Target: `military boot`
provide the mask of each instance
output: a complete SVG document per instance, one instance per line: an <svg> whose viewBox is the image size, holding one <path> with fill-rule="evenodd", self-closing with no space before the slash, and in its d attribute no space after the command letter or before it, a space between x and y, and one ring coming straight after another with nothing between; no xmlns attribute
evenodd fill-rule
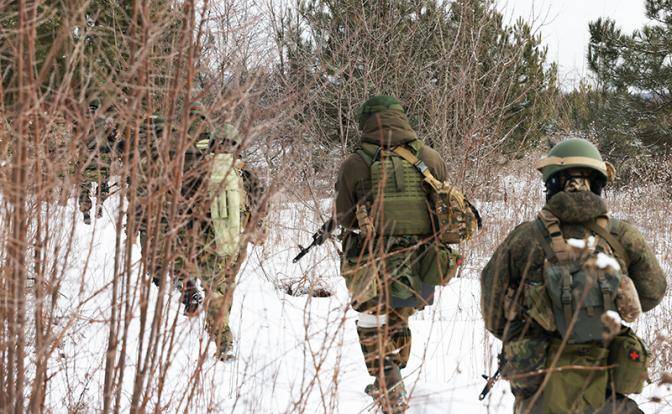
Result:
<svg viewBox="0 0 672 414"><path fill-rule="evenodd" d="M382 388L378 378L373 383L368 385L365 389L365 393L372 397L384 414L400 414L405 413L408 408L408 402L405 387L401 375L399 367L395 365L393 367L387 368L384 371L386 390Z"/></svg>
<svg viewBox="0 0 672 414"><path fill-rule="evenodd" d="M235 359L234 344L234 338L229 326L226 326L217 336L215 339L217 348L215 355L216 358L224 362L229 361Z"/></svg>
<svg viewBox="0 0 672 414"><path fill-rule="evenodd" d="M181 301L184 306L184 315L191 317L197 315L204 300L203 295L197 283L194 279L187 279L185 283L175 287L182 292Z"/></svg>

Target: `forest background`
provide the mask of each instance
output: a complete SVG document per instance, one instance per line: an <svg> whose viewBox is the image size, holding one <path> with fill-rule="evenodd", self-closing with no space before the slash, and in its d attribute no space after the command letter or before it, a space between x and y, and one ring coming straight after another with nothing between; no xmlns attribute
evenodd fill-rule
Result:
<svg viewBox="0 0 672 414"><path fill-rule="evenodd" d="M82 168L101 149L89 140L100 117L113 124L120 141L112 171L118 185L116 207L109 214L114 225L112 269L100 288L107 305L101 317L106 330L99 403L103 411L158 409L174 349L175 324L170 322L169 286L160 286L157 300L146 269L154 262L170 262L176 246L173 238L144 258L134 256L136 240L126 236L137 202L131 184L141 175L154 191L147 211L157 211L176 204L178 195L169 190L183 182L181 150L189 146L190 103L201 101L212 124L234 123L245 139L244 158L263 175L272 207L297 202L307 213L297 223L272 222L289 233L310 234L329 213L323 201L331 197L335 172L341 160L357 146L356 108L370 95L384 93L399 97L420 137L448 160L451 180L482 207L522 194L502 182L503 172L519 177L548 146L569 135L591 139L617 168L617 206L628 206L642 225L655 223L662 233L672 225L668 215L672 176L672 0L643 0L646 23L630 34L620 30L618 22L600 18L590 23L586 60L590 73L572 88L560 88L557 66L549 57L535 22L507 21L492 0L339 1L307 0L284 2L245 0L195 1L0 1L0 206L2 270L0 274L0 407L39 412L49 408L58 349L78 318L63 310L80 309L102 293L82 294L88 263L96 256L96 248L76 249L77 210L67 207L81 179ZM485 259L514 223L506 212L471 247L475 262ZM139 170L145 142L141 134L154 115L166 123L152 158ZM664 378L664 368L672 363L670 338L652 335L656 379ZM63 291L72 281L73 271L82 281L79 300L64 306ZM670 254L666 236L649 228L665 266L669 266ZM310 288L319 281L311 269L298 280ZM539 202L530 197L519 202L533 207ZM134 321L141 321L137 332L128 330ZM537 196L540 189L530 184L530 194ZM158 226L148 236L158 239ZM175 209L171 219L182 220Z"/></svg>

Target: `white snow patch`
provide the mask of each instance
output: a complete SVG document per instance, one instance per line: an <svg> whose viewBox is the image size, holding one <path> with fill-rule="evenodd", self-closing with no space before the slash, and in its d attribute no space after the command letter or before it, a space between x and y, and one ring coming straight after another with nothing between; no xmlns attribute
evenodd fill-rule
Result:
<svg viewBox="0 0 672 414"><path fill-rule="evenodd" d="M205 334L203 316L190 319L182 317L178 294L173 291L166 294L165 319L176 323L173 359L166 365L165 392L148 403L147 411L179 412L274 413L370 413L374 411L370 398L362 391L372 380L367 373L356 331L356 313L348 307L349 300L344 281L338 274L338 262L334 241L312 250L299 264L292 264L296 244L309 239L312 229L319 227L319 215L312 216L302 205L285 204L274 222L267 246L250 248L247 262L238 276L231 318L232 329L237 339L238 358L229 363L216 362L212 357L213 348ZM413 342L409 364L402 372L410 398L409 414L429 414L451 412L480 413L510 413L514 405L507 381L499 381L482 403L477 398L485 383L480 374L494 374L501 343L485 330L479 307L480 291L477 273L492 252L485 251L470 259L473 267L437 291L435 304L415 314L410 320ZM77 260L73 261L59 290L64 295L58 310L61 327L69 324L55 357L50 360L50 378L46 406L57 414L79 406L81 412L94 412L101 407L104 378L104 362L112 295L110 283L114 276L114 249L116 233L112 201L105 205L106 215L89 226L78 223L76 228ZM140 341L138 301L130 305L129 341L120 411L128 411L133 390L133 378L139 358L136 354ZM293 297L278 291L276 283L281 277L318 277L335 288L335 295L327 298ZM633 396L646 412L670 412L670 389L649 384L642 394ZM515 221L534 216L534 209L517 209L498 201L479 203L490 215L501 213ZM152 320L158 296L156 287L150 286L147 320ZM613 258L603 254L597 257L607 266L619 265ZM131 254L133 263L138 261L140 250L136 243ZM186 405L192 387L197 387L196 397ZM501 237L485 230L480 237ZM134 287L138 285L137 274L128 280Z"/></svg>
<svg viewBox="0 0 672 414"><path fill-rule="evenodd" d="M567 244L572 247L579 249L583 249L586 247L586 243L584 239L569 238L571 239L567 239Z"/></svg>
<svg viewBox="0 0 672 414"><path fill-rule="evenodd" d="M615 311L611 310L607 310L605 313L605 317L613 321L614 325L618 325L622 324L622 320L619 314Z"/></svg>
<svg viewBox="0 0 672 414"><path fill-rule="evenodd" d="M620 271L621 270L620 266L618 262L615 258L601 252L597 254L597 258L596 263L597 267L601 269L605 269L610 268L616 271Z"/></svg>
<svg viewBox="0 0 672 414"><path fill-rule="evenodd" d="M571 238L566 241L569 246L579 249L584 249L588 248L591 252L595 249L596 245L596 240L594 236L590 236L586 239L581 239Z"/></svg>

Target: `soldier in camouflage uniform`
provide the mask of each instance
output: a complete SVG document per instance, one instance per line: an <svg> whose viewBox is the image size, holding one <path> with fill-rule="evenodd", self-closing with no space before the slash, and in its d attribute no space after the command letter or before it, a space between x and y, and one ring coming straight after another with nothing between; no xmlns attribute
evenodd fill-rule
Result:
<svg viewBox="0 0 672 414"><path fill-rule="evenodd" d="M267 212L263 185L255 173L244 165L240 158L242 139L236 128L228 124L217 130L203 112L202 106L197 103L192 105L192 115L195 119L190 128L190 136L197 141L185 153L184 176L180 214L185 224L178 233L178 247L180 251L174 267L179 279L189 281L184 285L182 298L186 314L193 315L198 311L199 299L195 279L199 279L206 290L206 328L216 347L216 357L221 360L232 359L234 339L229 324L229 320L237 274L245 259L248 243L261 244L265 238L263 218ZM216 232L211 215L212 193L208 191L208 178L211 174L213 154L234 154L235 170L228 174L237 174L241 177L245 195L241 203L241 230L240 240L233 254L222 255L218 249Z"/></svg>
<svg viewBox="0 0 672 414"><path fill-rule="evenodd" d="M393 148L402 147L414 152L437 179L443 181L447 178L447 166L438 153L420 141L411 127L401 104L392 96L375 96L362 105L359 115L359 126L362 131L360 148L344 161L340 168L336 185L336 207L337 223L344 228L341 272L349 289L353 309L358 312L357 330L368 373L376 379L365 391L372 396L386 413L401 413L407 409L406 394L400 370L407 365L411 348L411 333L408 318L417 310L432 302L435 285L423 283L422 262L430 246L434 247L432 218L428 205L428 193L422 182L422 176L412 164L393 153ZM380 174L395 178L396 185L382 184ZM440 246L441 253L450 251L447 246Z"/></svg>
<svg viewBox="0 0 672 414"><path fill-rule="evenodd" d="M509 380L515 399L515 413L601 412L641 413L634 402L623 394L640 391L646 374L646 351L640 339L628 328L621 326L618 317L610 335L604 332L582 332L597 339L579 343L564 339L560 332L562 312L550 310L548 269L554 262L555 243L563 244L568 240L603 240L607 244L597 243L607 250L611 249L619 263L613 266L626 272L622 280L634 282L628 300L616 298L619 312L624 320L632 322L638 313L624 309L635 302L645 312L655 307L663 298L666 288L666 279L653 252L640 232L629 222L607 217L608 208L600 193L614 171L610 164L604 162L595 146L582 139L568 139L555 146L538 166L546 184L547 202L538 219L518 225L500 245L482 272L481 279L481 309L486 328L503 343L503 377ZM543 375L552 365L585 366L583 371L568 369ZM577 312L573 326L580 326L581 318L589 316ZM622 351L629 351L629 360L617 360ZM575 290L569 298L576 305L579 292ZM546 227L549 217L551 221L557 219L556 227ZM603 313L602 322L615 319L607 313ZM599 367L608 364L617 367L608 371ZM605 223L602 231L597 224L601 219ZM619 344L630 344L628 348L619 349Z"/></svg>
<svg viewBox="0 0 672 414"><path fill-rule="evenodd" d="M100 105L99 101L94 101L89 106L89 111L94 117L94 121L85 150L81 153L78 168L80 176L78 202L85 224L91 224L91 210L93 206L91 195L91 183L96 184L96 217L102 217L102 205L109 194L110 165L114 157L116 138L116 130L113 125L112 120L98 113Z"/></svg>

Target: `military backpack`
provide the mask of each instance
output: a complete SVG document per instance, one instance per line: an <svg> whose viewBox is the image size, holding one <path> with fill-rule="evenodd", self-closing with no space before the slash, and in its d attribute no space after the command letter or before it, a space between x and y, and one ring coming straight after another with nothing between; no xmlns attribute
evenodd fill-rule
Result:
<svg viewBox="0 0 672 414"><path fill-rule="evenodd" d="M245 206L245 190L241 171L243 165L231 154L213 154L211 171L208 182L208 190L211 202L210 212L215 238L215 246L217 254L223 257L230 257L237 256L241 245L241 234L245 226L246 211Z"/></svg>

